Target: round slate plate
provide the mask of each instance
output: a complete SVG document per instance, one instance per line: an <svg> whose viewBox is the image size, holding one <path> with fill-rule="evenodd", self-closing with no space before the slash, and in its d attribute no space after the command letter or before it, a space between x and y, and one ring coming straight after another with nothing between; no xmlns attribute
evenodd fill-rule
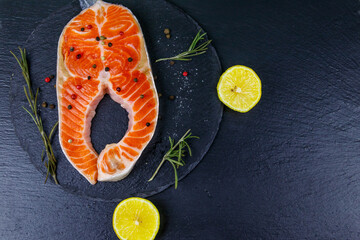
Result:
<svg viewBox="0 0 360 240"><path fill-rule="evenodd" d="M128 177L118 182L99 182L95 185L90 185L70 164L62 153L58 139L58 134L54 135L53 146L58 162L57 176L61 187L70 192L96 199L109 200L120 200L130 196L146 197L157 193L174 184L174 174L171 165L166 163L152 182L148 182L165 152L169 148L168 135L178 140L190 127L194 135L200 136L200 140L191 140L193 156L185 158L186 165L178 170L180 180L186 176L201 160L208 150L216 135L222 116L222 105L217 98L216 85L221 73L221 66L215 50L211 45L206 54L196 57L191 62L177 62L172 66L167 62L153 63L156 59L173 55L187 49L193 38L200 28L194 20L174 6L163 0L142 1L124 0L120 3L131 9L139 21L142 27L152 63L153 73L157 76L156 85L158 92L162 94L160 98L160 119L154 136ZM40 88L39 105L44 101L56 104L55 80L45 84L44 78L56 72L57 43L61 32L66 23L81 11L79 4L75 1L53 14L42 22L29 37L26 46L33 85L33 89ZM11 102L11 112L16 132L22 146L29 154L32 162L38 170L45 174L45 168L40 159L43 145L38 132L34 124L22 108L27 105L23 90L24 82L19 70L11 84L10 98ZM97 113L92 122L92 132L91 137L95 150L99 152L109 143L118 142L126 132L128 120L126 111L118 104L112 101L109 96L105 96L96 109ZM57 120L57 109L45 109L40 106L41 113L47 133ZM164 28L171 28L171 39L166 39L163 32ZM189 72L188 78L181 75L184 70ZM175 100L168 100L169 95L176 96Z"/></svg>

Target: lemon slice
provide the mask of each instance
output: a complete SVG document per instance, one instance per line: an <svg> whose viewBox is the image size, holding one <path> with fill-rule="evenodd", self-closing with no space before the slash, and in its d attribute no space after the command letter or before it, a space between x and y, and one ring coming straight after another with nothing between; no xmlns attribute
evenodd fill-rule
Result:
<svg viewBox="0 0 360 240"><path fill-rule="evenodd" d="M145 199L141 198L134 197L126 199L119 203L115 209L113 216L113 227L115 232L119 239L124 240L150 240L154 239L159 229L160 222L160 218L159 213L156 207L149 201Z"/></svg>
<svg viewBox="0 0 360 240"><path fill-rule="evenodd" d="M245 66L240 65L236 65L226 70L221 76L219 82L217 86L217 90L219 99L227 106L232 109L239 112L247 112L255 106L259 101L261 97L261 81L257 75L252 69Z"/></svg>

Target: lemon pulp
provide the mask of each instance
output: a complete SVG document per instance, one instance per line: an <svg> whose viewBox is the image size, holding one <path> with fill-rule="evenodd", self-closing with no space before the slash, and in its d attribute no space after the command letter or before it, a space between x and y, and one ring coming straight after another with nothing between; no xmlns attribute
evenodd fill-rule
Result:
<svg viewBox="0 0 360 240"><path fill-rule="evenodd" d="M261 80L257 75L252 69L245 66L240 65L236 65L226 70L221 76L219 82L217 86L217 90L219 99L227 106L232 109L236 111L243 112L247 112L255 106L259 101L261 97Z"/></svg>
<svg viewBox="0 0 360 240"><path fill-rule="evenodd" d="M126 199L119 203L114 212L113 217L113 227L115 232L119 239L125 240L150 240L154 239L159 229L160 222L160 218L159 213L156 207L149 201L145 199L141 198L134 197Z"/></svg>

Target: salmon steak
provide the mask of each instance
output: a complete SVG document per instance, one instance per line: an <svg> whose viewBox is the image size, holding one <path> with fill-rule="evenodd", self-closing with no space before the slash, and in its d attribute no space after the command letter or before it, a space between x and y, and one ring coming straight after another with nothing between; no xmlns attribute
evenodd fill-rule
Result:
<svg viewBox="0 0 360 240"><path fill-rule="evenodd" d="M144 149L152 138L156 127L158 116L158 99L145 42L141 28L136 18L131 11L123 6L97 1L94 5L84 10L66 25L62 32L58 43L57 68L57 83L56 81L59 120L59 136L61 147L66 157L73 167L93 185L98 181L117 181L126 177L131 171ZM127 110L129 119L128 128L123 138L117 143L108 144L99 154L94 149L91 142L91 122L96 113L96 107L105 94L109 94L112 99ZM110 128L120 127L115 125ZM107 114L115 114L111 112Z"/></svg>

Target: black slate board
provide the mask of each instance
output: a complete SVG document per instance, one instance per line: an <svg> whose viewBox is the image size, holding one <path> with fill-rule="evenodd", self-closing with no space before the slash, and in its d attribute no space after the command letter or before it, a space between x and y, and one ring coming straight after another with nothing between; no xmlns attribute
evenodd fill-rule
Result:
<svg viewBox="0 0 360 240"><path fill-rule="evenodd" d="M209 148L217 132L222 115L222 104L218 101L216 93L216 84L221 72L221 67L215 50L211 45L206 54L196 57L190 62L176 62L175 66L170 66L168 61L154 64L154 60L159 58L173 55L187 49L193 38L200 28L196 22L183 12L172 5L162 0L150 1L121 1L121 3L133 11L142 26L152 64L153 72L157 76L156 85L158 92L162 94L160 101L160 119L154 137L138 161L131 174L123 180L115 183L100 182L93 186L88 183L67 161L60 148L57 133L53 142L55 154L58 160L58 179L62 188L73 193L100 200L119 200L133 195L145 197L155 194L165 189L174 183L174 175L171 166L165 164L153 182L146 182L155 170L168 146L168 135L178 140L190 127L200 139L192 142L193 150L193 157L184 159L188 163L178 171L180 179L184 178L201 160ZM57 41L63 28L69 20L81 11L78 2L74 1L43 21L31 34L25 47L28 51L33 89L40 87L41 91L38 102L56 103L56 91L54 87L55 81L46 84L43 79L47 76L56 72ZM43 164L40 159L42 148L42 142L33 123L21 107L26 105L26 101L23 91L23 81L12 81L10 96L11 102L11 112L16 132L22 146L29 154L32 162L40 172L45 173ZM127 128L127 112L106 95L97 108L97 114L92 122L92 141L95 149L99 152L109 143L118 142L124 134ZM45 127L48 131L57 120L57 110L40 108ZM172 36L169 41L162 32L167 26L172 32ZM170 95L176 95L174 102L167 99ZM183 71L189 71L188 77L181 76ZM16 77L21 77L18 71Z"/></svg>

